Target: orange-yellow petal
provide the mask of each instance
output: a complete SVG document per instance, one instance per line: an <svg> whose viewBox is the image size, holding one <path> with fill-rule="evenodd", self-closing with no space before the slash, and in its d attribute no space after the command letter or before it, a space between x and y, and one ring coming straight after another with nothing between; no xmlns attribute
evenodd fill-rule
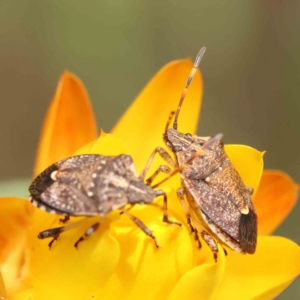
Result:
<svg viewBox="0 0 300 300"><path fill-rule="evenodd" d="M51 102L46 115L41 133L37 156L33 175L37 175L47 167L56 161L63 159L73 154L76 150L97 137L97 128L89 98L83 83L73 74L66 71L61 77L54 96Z"/></svg>
<svg viewBox="0 0 300 300"><path fill-rule="evenodd" d="M242 145L225 145L225 150L231 161L234 166L240 175L246 185L251 187L254 189L254 193L256 193L259 185L260 180L263 170L263 157L264 153L257 150L248 146Z"/></svg>
<svg viewBox="0 0 300 300"><path fill-rule="evenodd" d="M294 182L289 175L283 172L274 170L265 170L263 173L260 185L257 193L254 199L254 205L255 205L258 217L258 234L270 234L275 230L291 211L297 200L299 193L299 185Z"/></svg>
<svg viewBox="0 0 300 300"><path fill-rule="evenodd" d="M119 240L121 251L121 256L119 264L113 277L111 278L107 287L103 293L103 299L140 299L141 295L147 294L146 299L166 299L168 295L180 277L188 271L194 266L194 242L186 228L168 224L162 222L162 211L157 207L142 207L137 205L130 212L137 217L151 230L156 237L161 248L156 249L153 240L144 234L128 217L124 215L117 221L111 224L111 232ZM170 213L170 220L175 218Z"/></svg>
<svg viewBox="0 0 300 300"><path fill-rule="evenodd" d="M50 250L47 245L51 239L41 240L37 238L38 233L43 230L63 225L58 222L58 217L36 209L34 212L32 226L29 231L28 246L28 257L27 274L24 276L30 276L30 285L23 284L17 290L17 294L15 294L15 299L28 299L24 296L33 295L35 299L43 299L48 300L57 298L59 293L59 299L70 299L79 300L87 298L90 299L99 299L96 296L104 290L108 280L114 273L120 257L120 248L118 242L109 232L109 223L105 220L98 230L85 241L80 244L77 251L73 244L83 235L86 229L99 220L99 218L84 219L86 222L71 230L64 232L54 244ZM82 218L72 218L69 222L76 222Z"/></svg>
<svg viewBox="0 0 300 300"><path fill-rule="evenodd" d="M139 171L143 168L152 151L158 146L164 146L162 137L166 124L170 112L176 110L181 94L193 65L189 59L172 62L163 67L153 78L138 96L111 132L120 138L133 157L135 161L136 166ZM183 132L195 133L197 125L201 102L202 90L202 81L199 70L197 70L195 77L189 88L179 119L179 125L178 129Z"/></svg>
<svg viewBox="0 0 300 300"><path fill-rule="evenodd" d="M1 272L0 273L0 299L6 299L7 296L5 287L3 279Z"/></svg>
<svg viewBox="0 0 300 300"><path fill-rule="evenodd" d="M204 264L198 266L194 268L182 276L172 291L167 300L176 300L185 299L194 300L203 299L212 300L217 292L219 286L223 278L226 266L226 259L222 247L218 244L219 254L218 259L218 263Z"/></svg>
<svg viewBox="0 0 300 300"><path fill-rule="evenodd" d="M230 251L225 262L227 263L224 277L219 290L214 300L257 299L273 299L291 283L298 275L300 271L300 247L291 241L282 237L268 237L260 236L258 239L258 246L255 255L243 255Z"/></svg>
<svg viewBox="0 0 300 300"><path fill-rule="evenodd" d="M119 139L115 136L111 134L108 134L103 131L102 130L100 136L96 140L89 143L77 150L74 155L89 154L96 154L112 156L115 155L126 154L127 152L124 147L123 144L120 139Z"/></svg>
<svg viewBox="0 0 300 300"><path fill-rule="evenodd" d="M19 198L9 197L2 197L0 200L0 218L1 222L0 231L0 265L6 288L9 289L15 284L20 273L20 269L24 259L24 248L27 232L29 226L33 208L32 207L28 200Z"/></svg>
<svg viewBox="0 0 300 300"><path fill-rule="evenodd" d="M3 264L7 258L13 251L17 244L24 238L27 228L29 224L32 211L32 207L28 200L19 198L9 197L2 197L0 200L0 218L1 222L0 231L0 264Z"/></svg>

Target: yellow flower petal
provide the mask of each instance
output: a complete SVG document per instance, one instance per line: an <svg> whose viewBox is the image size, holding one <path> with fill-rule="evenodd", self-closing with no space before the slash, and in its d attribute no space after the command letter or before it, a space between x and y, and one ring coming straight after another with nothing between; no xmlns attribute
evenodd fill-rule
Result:
<svg viewBox="0 0 300 300"><path fill-rule="evenodd" d="M58 160L63 159L71 155L80 147L93 140L97 137L97 131L96 124L88 96L83 84L76 76L68 72L64 72L60 79L57 89L48 109L44 122L39 145L34 171L34 175L37 175L47 167Z"/></svg>
<svg viewBox="0 0 300 300"><path fill-rule="evenodd" d="M13 250L20 242L24 237L26 233L26 228L29 224L32 211L32 206L27 199L23 199L11 197L2 197L0 200L0 218L1 222L0 231L0 264L4 263L9 255L13 252Z"/></svg>
<svg viewBox="0 0 300 300"><path fill-rule="evenodd" d="M193 65L189 59L169 63L159 71L143 90L131 105L111 132L121 139L124 145L129 150L134 159L138 172L144 167L147 160L155 147L164 145L162 137L168 117L171 111L176 110L181 94ZM197 70L195 77L188 91L179 119L179 125L178 129L183 132L194 133L196 129L201 102L202 92L202 81L199 70Z"/></svg>
<svg viewBox="0 0 300 300"><path fill-rule="evenodd" d="M17 281L24 258L24 248L26 241L27 229L29 225L33 208L29 201L25 199L10 197L0 198L0 218L1 222L0 231L0 266L7 290L14 286Z"/></svg>
<svg viewBox="0 0 300 300"><path fill-rule="evenodd" d="M299 185L294 182L286 173L274 170L265 170L263 173L260 185L257 193L254 199L254 203L258 216L258 234L270 234L275 230L291 211L297 200L299 192Z"/></svg>
<svg viewBox="0 0 300 300"><path fill-rule="evenodd" d="M231 161L246 185L254 189L254 194L256 193L259 185L260 180L263 170L263 157L264 153L257 150L248 146L242 145L225 145L225 150Z"/></svg>
<svg viewBox="0 0 300 300"><path fill-rule="evenodd" d="M111 134L107 134L103 131L101 131L100 137L94 141L89 143L78 150L76 151L74 155L87 154L93 154L108 155L110 156L115 155L126 154L127 152L124 147L123 144L120 139L119 139L115 136Z"/></svg>
<svg viewBox="0 0 300 300"><path fill-rule="evenodd" d="M254 255L243 255L230 251L227 257L227 264L225 274L219 290L215 298L217 300L262 299L272 299L277 296L280 292L298 276L300 269L300 247L293 242L287 239L280 237L259 237L257 250Z"/></svg>
<svg viewBox="0 0 300 300"><path fill-rule="evenodd" d="M168 295L180 277L194 266L194 251L193 242L186 228L175 225L166 224L162 222L162 212L160 208L147 206L143 208L137 206L131 210L132 214L140 219L151 230L156 237L161 247L157 250L152 239L148 237L127 217L123 216L111 225L112 234L117 238L120 244L121 252L120 262L103 295L103 299L140 299L141 296L146 294L146 299L166 299Z"/></svg>
<svg viewBox="0 0 300 300"><path fill-rule="evenodd" d="M188 272L182 277L181 277L179 281L168 298L168 300L172 300L187 299L191 300L206 299L208 300L213 299L223 278L225 271L226 261L222 247L218 244L219 253L219 257L218 255L219 262L217 263L199 265Z"/></svg>
<svg viewBox="0 0 300 300"><path fill-rule="evenodd" d="M82 225L69 231L64 232L49 250L47 245L51 239L41 240L37 238L38 233L43 230L63 225L58 223L58 217L54 217L47 213L36 209L33 216L33 225L29 233L28 245L29 253L28 276L30 275L32 287L27 290L25 285L23 286L24 290L17 289L20 295L31 293L30 289L34 289L35 298L48 300L57 298L58 292L61 299L70 299L79 300L88 298L91 299L104 290L108 280L114 273L120 257L120 248L118 242L109 232L108 222L103 222L97 232L96 232L85 241L80 244L77 251L73 245L79 237L83 235L86 229L97 221L99 218L92 218ZM80 218L72 218L71 222L76 222Z"/></svg>

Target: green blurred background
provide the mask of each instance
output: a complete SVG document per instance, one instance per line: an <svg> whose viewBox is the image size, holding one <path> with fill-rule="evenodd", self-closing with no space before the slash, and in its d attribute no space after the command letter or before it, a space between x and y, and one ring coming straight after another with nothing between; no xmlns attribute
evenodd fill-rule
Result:
<svg viewBox="0 0 300 300"><path fill-rule="evenodd" d="M28 180L11 181L20 178L30 178L40 130L47 107L56 87L60 75L65 68L76 74L84 81L92 101L98 123L105 131L109 131L137 94L160 67L172 60L189 56L194 58L200 47L206 45L207 51L201 65L204 82L203 108L198 133L204 136L224 132L226 143L248 144L260 150L267 150L265 157L266 168L274 168L286 171L299 183L300 145L299 141L300 119L299 87L300 83L300 1L275 0L261 1L224 1L176 0L172 1L120 0L91 1L68 0L27 0L17 1L1 0L0 5L0 89L1 93L0 108L0 181L0 195L9 193L26 196ZM287 236L300 244L299 223L299 205L275 234ZM276 299L297 299L300 295L299 279Z"/></svg>

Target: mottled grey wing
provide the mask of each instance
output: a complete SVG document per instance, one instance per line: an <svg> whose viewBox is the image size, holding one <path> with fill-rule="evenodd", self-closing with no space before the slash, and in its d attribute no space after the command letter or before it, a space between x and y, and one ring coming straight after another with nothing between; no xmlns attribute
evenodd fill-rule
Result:
<svg viewBox="0 0 300 300"><path fill-rule="evenodd" d="M189 192L200 207L203 213L209 217L213 222L227 234L235 240L239 242L239 228L240 218L241 214L235 205L224 196L224 195L210 187L205 183L201 180L190 180L184 179L184 185L186 186L186 190Z"/></svg>
<svg viewBox="0 0 300 300"><path fill-rule="evenodd" d="M105 214L112 210L125 206L128 202L128 195L127 193L133 181L138 180L134 167L132 159L129 155L119 155L109 162L106 167L93 178L93 182L94 188L91 190L95 197L98 201L98 209L101 213Z"/></svg>
<svg viewBox="0 0 300 300"><path fill-rule="evenodd" d="M32 183L29 188L31 194L32 202L36 203L39 208L43 206L46 210L58 213L74 215L95 215L99 213L97 209L97 203L93 197L89 197L89 192L93 187L93 174L101 172L115 157L111 156L105 156L88 154L84 155L74 156L53 164L40 174Z"/></svg>

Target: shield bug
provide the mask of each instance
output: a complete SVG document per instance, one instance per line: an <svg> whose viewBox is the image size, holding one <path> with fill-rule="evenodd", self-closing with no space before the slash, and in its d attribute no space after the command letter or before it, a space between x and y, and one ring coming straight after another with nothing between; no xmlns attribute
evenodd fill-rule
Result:
<svg viewBox="0 0 300 300"><path fill-rule="evenodd" d="M156 237L153 234L141 220L129 213L129 209L136 204L151 204L156 197L163 196L164 200L163 211L163 221L167 223L181 225L180 223L169 220L167 213L167 197L165 192L161 190L155 190L143 183L143 179L137 176L132 159L129 155L109 156L90 154L75 156L56 162L42 172L32 183L29 188L31 203L41 209L50 213L64 215L65 217L62 222L68 221L70 216L83 216L88 217L99 216L100 220L87 229L83 236L78 239L74 245L77 249L78 244L98 229L104 217L113 210L120 209L125 214L147 235L153 239L156 247L159 247ZM42 231L37 237L41 239L52 237L49 248L62 232L73 228L83 222L79 222L68 225ZM171 169L167 167L161 167L152 177L153 178L160 172L168 173ZM131 207L126 208L127 204Z"/></svg>
<svg viewBox="0 0 300 300"><path fill-rule="evenodd" d="M199 243L199 249L201 245L198 235L199 232L214 254L215 261L216 260L218 251L217 242L227 246L233 250L243 254L247 253L251 254L255 253L257 238L257 218L254 206L251 200L253 189L245 186L240 176L231 163L224 149L224 145L221 139L217 142L212 143L207 147L203 147L211 137L200 137L182 133L177 130L180 110L189 86L195 74L204 53L206 49L203 47L198 54L195 61L180 99L176 113L172 112L167 123L163 136L164 141L174 155L175 159L170 156L166 150L160 147L156 148L152 154L152 159L157 152L168 164L176 168L185 165L181 172L181 187L177 191L177 195L186 211L187 221L195 235ZM202 154L194 159L190 159L196 153L202 150ZM169 128L171 121L174 116L173 128Z"/></svg>

